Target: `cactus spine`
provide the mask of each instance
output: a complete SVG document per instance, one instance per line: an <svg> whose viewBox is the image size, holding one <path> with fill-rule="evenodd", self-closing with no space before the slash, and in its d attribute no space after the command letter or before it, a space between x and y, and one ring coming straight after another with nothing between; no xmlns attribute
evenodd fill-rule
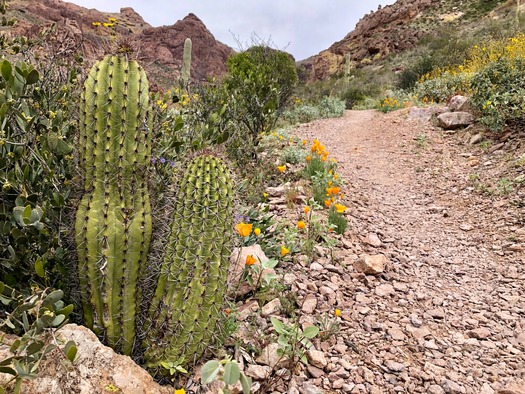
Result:
<svg viewBox="0 0 525 394"><path fill-rule="evenodd" d="M213 337L223 304L226 288L230 252L229 248L232 225L233 185L229 172L219 158L205 155L198 157L191 162L182 179L177 193L169 242L155 293L149 311L151 326L144 344L146 349L145 356L148 366L158 366L164 361L183 365L194 361L201 356Z"/></svg>
<svg viewBox="0 0 525 394"><path fill-rule="evenodd" d="M84 193L77 210L75 229L79 269L79 280L85 323L98 334L104 334L110 346L125 354L131 354L135 335L135 317L140 295L136 287L141 268L145 265L151 237L152 219L146 179L151 153L148 80L144 71L135 60L129 60L125 55L113 56L109 55L92 67L86 80L81 106L80 137L81 162L84 178Z"/></svg>
<svg viewBox="0 0 525 394"><path fill-rule="evenodd" d="M192 44L192 40L187 37L184 43L183 58L183 62L181 74L182 82L185 89L188 89L188 84L190 79L191 67Z"/></svg>

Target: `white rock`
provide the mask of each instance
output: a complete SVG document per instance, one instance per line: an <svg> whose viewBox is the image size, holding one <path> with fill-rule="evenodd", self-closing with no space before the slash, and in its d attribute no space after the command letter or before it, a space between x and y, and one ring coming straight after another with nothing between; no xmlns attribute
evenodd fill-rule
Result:
<svg viewBox="0 0 525 394"><path fill-rule="evenodd" d="M381 297L387 296L395 293L395 290L392 284L388 283L384 283L379 285L375 288L375 294Z"/></svg>

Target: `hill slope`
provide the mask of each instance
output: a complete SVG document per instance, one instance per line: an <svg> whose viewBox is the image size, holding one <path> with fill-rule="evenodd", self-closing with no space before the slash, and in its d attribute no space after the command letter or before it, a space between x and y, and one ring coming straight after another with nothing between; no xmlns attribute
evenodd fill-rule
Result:
<svg viewBox="0 0 525 394"><path fill-rule="evenodd" d="M192 64L192 78L202 80L208 77L219 76L226 72L226 59L233 50L217 40L198 17L191 13L171 26L153 27L130 7L121 8L119 13L106 13L93 9L89 9L59 0L12 0L8 9L7 18L15 18L17 22L14 27L2 27L2 31L11 31L15 34L34 35L41 27L54 23L70 37L82 44L85 55L91 59L101 57L110 47L117 37L127 37L137 49L138 56L150 74L152 81L161 86L171 86L178 76L182 61L183 43L186 38L191 38L193 43ZM110 18L114 18L115 22L111 23Z"/></svg>
<svg viewBox="0 0 525 394"><path fill-rule="evenodd" d="M445 31L450 32L469 29L492 20L504 17L516 11L516 0L485 0L481 1L469 0L398 0L395 4L387 6L364 16L357 24L355 29L349 33L345 37L317 55L301 62L307 71L310 80L323 80L344 72L348 57L352 65L361 66L372 64L387 57L388 55L400 53L414 48L423 37L437 36Z"/></svg>

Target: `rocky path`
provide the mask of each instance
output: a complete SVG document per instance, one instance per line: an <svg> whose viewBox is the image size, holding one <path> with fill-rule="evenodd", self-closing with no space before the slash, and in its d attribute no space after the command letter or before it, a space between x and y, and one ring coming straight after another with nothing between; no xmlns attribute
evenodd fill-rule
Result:
<svg viewBox="0 0 525 394"><path fill-rule="evenodd" d="M308 366L308 374L314 378L315 385L329 392L360 393L470 393L474 394L509 393L525 393L525 275L523 209L515 200L520 194L484 196L474 192L471 182L473 172L496 167L503 154L486 157L455 135L447 135L430 124L408 119L404 111L386 114L371 111L348 111L343 118L316 121L298 128L295 133L303 138L318 138L339 162L339 170L346 182L347 205L351 207L351 231L344 241L345 248L335 254L340 264L346 267L343 274L325 268L304 279L307 292L326 286L335 290L335 296L317 294L319 310L336 307L342 310L341 332L328 344L318 344L325 352L326 364ZM379 254L385 255L389 263L381 275L366 275L355 270L352 263L359 257Z"/></svg>

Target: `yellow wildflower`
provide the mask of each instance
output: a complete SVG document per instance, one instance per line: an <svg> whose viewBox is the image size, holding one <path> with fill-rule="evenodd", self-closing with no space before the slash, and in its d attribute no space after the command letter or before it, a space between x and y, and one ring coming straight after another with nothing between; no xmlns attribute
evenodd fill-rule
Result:
<svg viewBox="0 0 525 394"><path fill-rule="evenodd" d="M290 251L289 249L284 246L281 246L281 248L280 253L282 257L283 257L289 253Z"/></svg>
<svg viewBox="0 0 525 394"><path fill-rule="evenodd" d="M306 160L308 163L311 159L311 156L309 155L307 157L306 155Z"/></svg>
<svg viewBox="0 0 525 394"><path fill-rule="evenodd" d="M285 171L286 169L286 165L281 165L283 166L279 166L277 167L278 169L281 173Z"/></svg>
<svg viewBox="0 0 525 394"><path fill-rule="evenodd" d="M259 228L255 228L253 232L254 232L255 236L259 236L261 232L261 229Z"/></svg>
<svg viewBox="0 0 525 394"><path fill-rule="evenodd" d="M304 221L298 221L297 226L300 229L305 229L306 227L306 225Z"/></svg>
<svg viewBox="0 0 525 394"><path fill-rule="evenodd" d="M92 25L95 27L97 27L101 25L101 22L95 21L97 22L92 22Z"/></svg>
<svg viewBox="0 0 525 394"><path fill-rule="evenodd" d="M346 211L347 207L345 205L339 204L334 204L334 206L337 212L340 213L344 213Z"/></svg>
<svg viewBox="0 0 525 394"><path fill-rule="evenodd" d="M174 393L175 394L184 394L186 393L184 388L180 388L182 389L176 389Z"/></svg>
<svg viewBox="0 0 525 394"><path fill-rule="evenodd" d="M340 309L335 309L334 314L336 317L339 317L341 313Z"/></svg>

